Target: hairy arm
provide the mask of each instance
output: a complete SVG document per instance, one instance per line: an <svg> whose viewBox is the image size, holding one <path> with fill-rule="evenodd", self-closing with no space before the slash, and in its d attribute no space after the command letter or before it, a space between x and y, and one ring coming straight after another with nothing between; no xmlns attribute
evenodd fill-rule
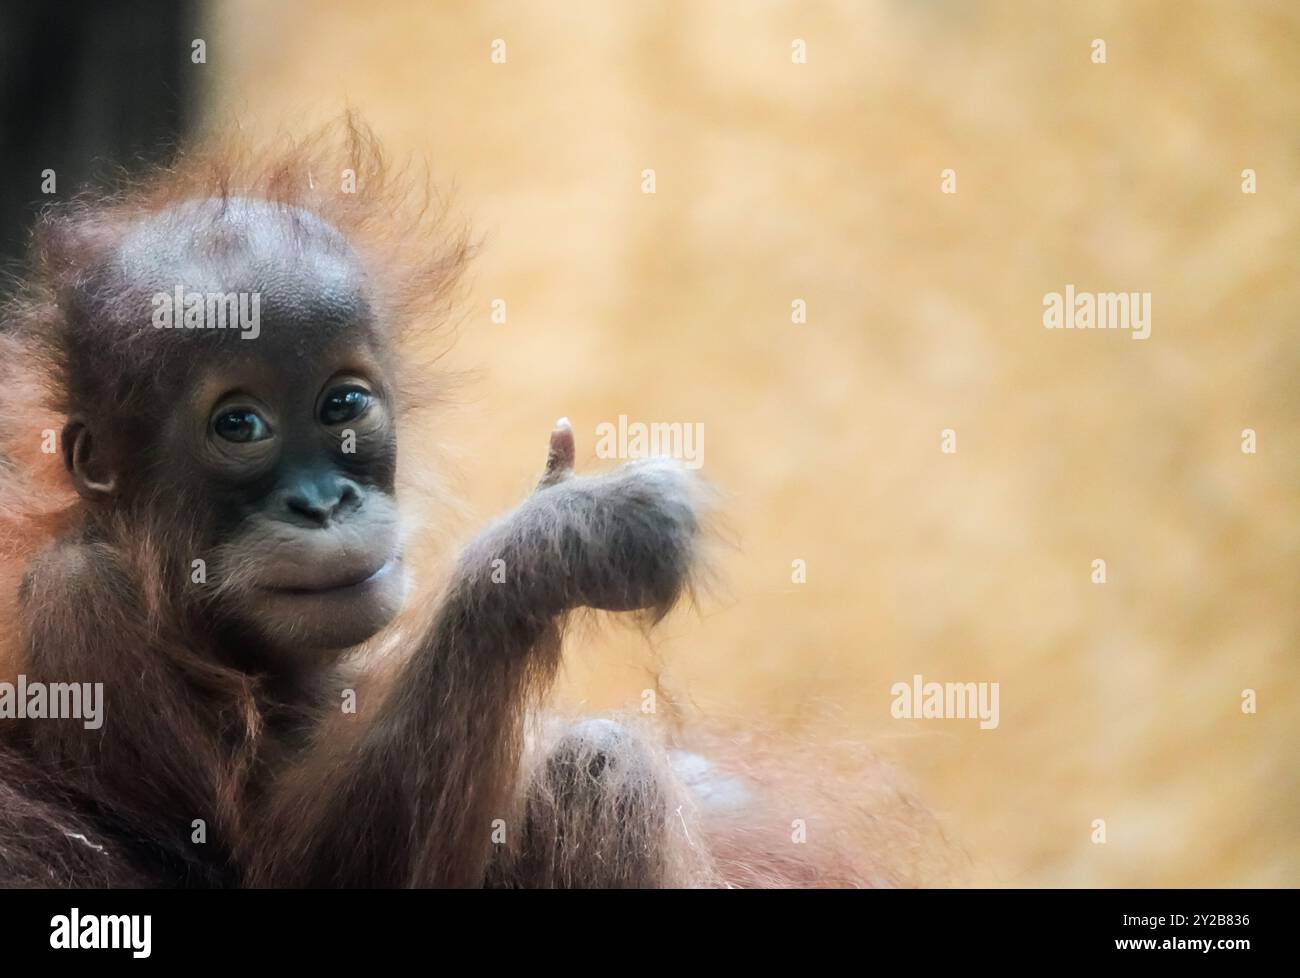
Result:
<svg viewBox="0 0 1300 978"><path fill-rule="evenodd" d="M306 762L285 773L268 805L264 842L254 863L254 882L283 885L480 885L491 849L492 821L514 815L515 785L525 711L554 675L565 615L577 607L665 614L688 584L698 530L697 490L678 464L657 460L627 465L605 476L572 476L572 433L562 426L555 431L547 474L532 497L477 538L463 555L444 594L370 721L347 736L326 725Z"/></svg>
<svg viewBox="0 0 1300 978"><path fill-rule="evenodd" d="M20 625L25 649L23 666L29 680L49 684L77 684L90 696L92 686L103 691L94 724L74 717L29 720L11 731L41 773L40 783L29 782L34 798L57 786L68 826L85 816L90 827L68 831L107 864L110 836L125 842L135 862L177 882L208 885L224 883L227 843L241 834L240 787L251 759L256 707L249 683L241 675L187 655L179 638L153 626L136 580L115 548L74 536L54 543L36 559L22 583ZM193 820L208 825L209 841L201 850L191 843ZM52 867L57 867L58 852L48 849ZM84 885L98 876L69 880Z"/></svg>

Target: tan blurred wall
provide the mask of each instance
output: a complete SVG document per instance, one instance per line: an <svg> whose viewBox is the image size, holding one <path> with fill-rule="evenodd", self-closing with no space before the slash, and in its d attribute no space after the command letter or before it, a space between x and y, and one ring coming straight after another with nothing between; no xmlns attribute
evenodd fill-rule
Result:
<svg viewBox="0 0 1300 978"><path fill-rule="evenodd" d="M485 240L450 366L478 369L459 419L461 488L482 517L511 505L535 477L553 418L574 418L581 460L594 467L595 425L618 418L704 423L706 474L727 491L726 519L738 546L721 560L726 591L668 622L652 647L634 632L595 633L572 648L561 698L572 706L633 708L655 669L707 714L833 740L863 740L901 764L989 883L1072 885L1300 885L1300 740L1297 305L1300 298L1300 8L1291 3L637 3L226 2L213 5L207 62L218 118L236 116L254 130L299 129L356 106L397 155L423 155ZM1042 296L1065 287L1152 292L1152 337L1042 329ZM891 720L889 686L912 677L1000 682L1002 723ZM790 324L791 299L807 300L808 324ZM507 299L508 324L489 321L491 299ZM1258 454L1240 452L1242 428L1258 430ZM791 64L792 39L807 39L808 64ZM1245 167L1258 170L1258 194L1239 192ZM1258 715L1240 712L1245 687L1258 690ZM1107 41L1107 64L1089 62L1091 39ZM492 39L506 39L508 64L490 63ZM657 194L640 193L640 171L657 170ZM957 454L940 453L941 429L957 431ZM1108 561L1108 584L1089 581L1095 557ZM958 193L940 193L942 169L956 169ZM793 559L807 560L807 584L790 583ZM1107 820L1108 844L1090 844L1096 818Z"/></svg>

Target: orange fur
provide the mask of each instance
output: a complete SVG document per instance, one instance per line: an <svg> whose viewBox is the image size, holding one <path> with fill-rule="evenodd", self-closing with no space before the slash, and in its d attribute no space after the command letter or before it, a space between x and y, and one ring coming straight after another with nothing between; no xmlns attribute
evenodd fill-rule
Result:
<svg viewBox="0 0 1300 978"><path fill-rule="evenodd" d="M350 118L304 139L257 151L229 138L215 139L166 168L134 181L110 200L78 201L47 216L36 229L28 282L4 309L0 338L0 380L6 423L0 430L0 620L15 622L19 586L32 560L79 519L82 503L71 490L59 453L42 452L49 431L60 432L66 415L59 360L60 295L139 218L194 198L252 197L315 213L343 233L360 256L381 303L376 316L395 331L401 369L403 511L426 515L445 501L432 469L428 422L449 382L436 368L445 340L435 327L448 321L471 249L465 232L448 228L443 202L429 196L412 203L410 175L387 167L372 135ZM831 770L825 757L812 746L774 749L759 737L722 737L686 723L676 745L709 760L692 793L671 772L680 768L657 731L574 748L579 764L591 749L645 780L631 784L635 812L666 820L661 880L680 885L779 886L899 885L922 882L945 846L933 819L904 793L881 763L863 754L849 775ZM123 532L133 541L128 558L134 576L145 583L146 621L100 623L157 643L188 682L215 698L214 712L239 748L221 756L221 740L196 736L194 743L213 753L214 793L223 822L235 837L245 833L243 791L264 731L257 680L202 659L202 652L167 635L168 589L161 569L177 540ZM433 589L427 586L398 621L367 649L378 657L426 624ZM286 777L287 793L318 791L341 756L325 752ZM73 613L58 604L67 592L28 595L28 616L50 620ZM0 679L24 669L14 628L0 633ZM590 828L595 844L626 845L628 831L615 820ZM524 686L549 679L550 664L500 678ZM708 797L717 784L743 785L743 805ZM552 804L547 782L524 778L536 804ZM474 793L501 792L504 785L475 786L476 771L455 770ZM376 698L404 696L384 668ZM484 778L519 761L504 747ZM345 171L356 173L356 194L341 191ZM431 554L415 554L416 570L433 568ZM339 752L349 750L348 734L338 733ZM469 804L448 817L469 819ZM535 775L541 768L536 756L525 767ZM476 758L456 755L455 764L465 766ZM335 738L328 725L319 739ZM794 837L801 823L807 841ZM523 696L521 710L535 704Z"/></svg>

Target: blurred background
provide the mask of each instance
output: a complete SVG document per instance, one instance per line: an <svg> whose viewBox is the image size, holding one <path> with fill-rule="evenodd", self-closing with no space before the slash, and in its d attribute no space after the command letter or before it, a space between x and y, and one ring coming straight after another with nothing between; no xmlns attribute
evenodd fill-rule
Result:
<svg viewBox="0 0 1300 978"><path fill-rule="evenodd" d="M226 0L187 8L162 31L92 36L97 67L68 92L9 71L3 104L38 97L73 160L146 154L199 119L270 134L304 130L355 107L397 158L422 158L483 242L447 366L472 372L454 416L454 486L481 519L512 505L537 476L552 420L568 414L577 429L580 465L595 468L596 425L619 419L704 424L704 474L723 489L728 547L718 560L722 588L647 640L632 629L597 630L572 645L558 701L571 710L633 709L656 678L706 716L828 746L863 742L895 764L971 861L975 883L1023 886L1300 886L1300 387L1300 141L1300 8L1290 2L851 2L443 3ZM1043 329L1043 296L1070 283L1080 290L1151 292L1152 336ZM1000 722L892 719L890 686L924 679L1000 683ZM3 136L18 209L37 203L41 154L15 156L35 123L6 114ZM126 123L83 136L106 111L70 111L105 90L142 137L122 146ZM179 59L181 67L138 92L140 74ZM1257 431L1258 452L1242 453L1242 429ZM1257 171L1257 193L1242 193L1242 170ZM806 301L807 323L791 323L793 300ZM942 430L956 432L957 452L940 452ZM943 170L955 170L956 194L940 192ZM1245 689L1257 691L1258 713L1242 713ZM192 63L192 39L206 41L206 63ZM1106 64L1092 63L1094 38L1106 41ZM492 300L506 300L507 322L492 321ZM1091 581L1096 558L1107 561L1107 583ZM806 584L792 582L792 561L806 561ZM1094 820L1105 819L1107 844L1093 844ZM656 193L641 193L644 169L655 170Z"/></svg>

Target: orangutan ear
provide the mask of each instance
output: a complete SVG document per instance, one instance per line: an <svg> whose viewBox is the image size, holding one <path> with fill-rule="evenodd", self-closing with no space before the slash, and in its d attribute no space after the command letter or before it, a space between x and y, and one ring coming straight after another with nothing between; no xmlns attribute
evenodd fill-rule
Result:
<svg viewBox="0 0 1300 978"><path fill-rule="evenodd" d="M100 498L113 494L116 484L116 475L108 469L103 458L96 451L93 436L83 419L75 416L65 424L62 434L63 459L77 492L85 499Z"/></svg>

